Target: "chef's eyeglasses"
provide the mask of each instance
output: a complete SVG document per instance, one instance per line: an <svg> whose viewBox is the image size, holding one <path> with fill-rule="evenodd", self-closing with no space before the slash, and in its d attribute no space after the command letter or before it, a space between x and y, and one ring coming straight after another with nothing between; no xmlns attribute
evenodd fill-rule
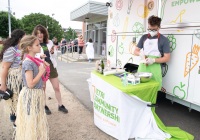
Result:
<svg viewBox="0 0 200 140"><path fill-rule="evenodd" d="M154 32L158 30L159 29L148 29L146 30L150 32L151 31L153 31Z"/></svg>

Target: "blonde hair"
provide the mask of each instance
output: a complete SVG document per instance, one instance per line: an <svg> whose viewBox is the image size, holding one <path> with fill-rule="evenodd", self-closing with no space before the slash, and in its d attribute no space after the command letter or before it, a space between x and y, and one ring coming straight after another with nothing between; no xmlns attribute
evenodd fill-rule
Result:
<svg viewBox="0 0 200 140"><path fill-rule="evenodd" d="M34 43L38 38L32 35L27 35L23 37L20 42L20 46L22 53L21 58L23 61L24 54L27 53L28 53L28 46L32 46Z"/></svg>

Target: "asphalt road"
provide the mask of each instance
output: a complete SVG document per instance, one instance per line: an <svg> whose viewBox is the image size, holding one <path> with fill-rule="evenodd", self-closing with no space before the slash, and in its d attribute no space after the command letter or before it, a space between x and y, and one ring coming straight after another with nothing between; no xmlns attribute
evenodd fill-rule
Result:
<svg viewBox="0 0 200 140"><path fill-rule="evenodd" d="M58 69L59 79L60 83L64 85L69 91L73 93L88 110L93 111L92 101L91 103L90 98L90 97L87 80L90 76L90 72L94 69L94 63L82 62L78 62L68 63L61 61L56 61L58 62L58 66L57 71Z"/></svg>
<svg viewBox="0 0 200 140"><path fill-rule="evenodd" d="M88 110L92 112L93 111L92 106L92 102L90 101L90 97L89 93L88 84L86 80L90 77L90 73L94 68L94 61L93 63L83 62L79 62L67 63L62 61L58 61L58 67L59 79L61 83L77 97L80 101ZM166 99L164 94L159 93L157 102L158 106L156 109L156 113L166 126L178 127L190 133L195 136L195 140L200 140L200 112L193 110L189 112L188 108L183 106L176 103L170 103L172 102Z"/></svg>

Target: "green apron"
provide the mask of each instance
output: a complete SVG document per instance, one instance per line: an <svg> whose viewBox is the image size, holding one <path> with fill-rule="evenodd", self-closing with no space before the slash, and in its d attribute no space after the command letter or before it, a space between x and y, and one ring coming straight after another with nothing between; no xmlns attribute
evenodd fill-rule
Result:
<svg viewBox="0 0 200 140"><path fill-rule="evenodd" d="M153 74L152 79L158 82L159 82L159 86L158 90L160 90L162 86L162 76L161 65L159 63L155 63L151 65L147 65L146 67L146 64L140 63L138 70L138 72L149 72ZM157 58L159 57L151 56L147 56L150 58Z"/></svg>

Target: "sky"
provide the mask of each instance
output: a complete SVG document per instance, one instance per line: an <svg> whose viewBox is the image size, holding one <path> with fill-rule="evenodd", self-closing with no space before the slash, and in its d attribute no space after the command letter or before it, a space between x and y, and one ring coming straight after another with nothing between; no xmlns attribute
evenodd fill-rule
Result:
<svg viewBox="0 0 200 140"><path fill-rule="evenodd" d="M28 15L31 13L40 13L51 16L52 17L59 22L62 27L65 28L72 27L70 28L77 29L81 29L82 27L82 22L70 21L70 12L78 8L89 1L90 0L10 0L10 2L11 12L16 14L14 16L19 19L21 19L23 16ZM8 11L8 0L0 0L0 11ZM103 2L107 2L110 0L91 0L94 1Z"/></svg>

